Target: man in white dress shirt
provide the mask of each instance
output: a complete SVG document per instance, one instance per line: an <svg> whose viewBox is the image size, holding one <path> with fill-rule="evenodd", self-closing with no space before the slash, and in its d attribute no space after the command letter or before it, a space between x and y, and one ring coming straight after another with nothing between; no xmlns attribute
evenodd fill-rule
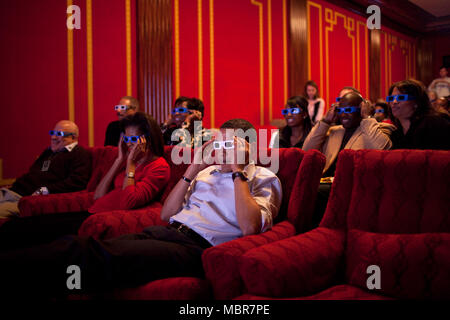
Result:
<svg viewBox="0 0 450 320"><path fill-rule="evenodd" d="M81 288L89 292L108 290L114 287L131 287L141 285L153 280L170 277L191 276L203 276L201 257L203 250L209 247L247 235L260 233L270 229L280 207L282 195L281 184L276 175L268 169L257 166L249 160L249 144L246 140L229 134L236 129L248 130L254 128L248 121L240 119L232 119L223 124L219 135L206 143L196 152L195 160L202 159L191 164L182 178L173 189L165 202L160 217L169 222L169 226L154 226L146 228L143 233L126 235L113 239L101 241L88 238L68 236L49 244L0 255L0 274L9 274L8 279L0 279L0 286L9 289L2 292L16 290L19 295L23 295L24 291L22 285L32 288L38 288L40 295L45 288L50 296L66 292L67 266L76 265L81 267ZM212 160L219 165L207 166Z"/></svg>

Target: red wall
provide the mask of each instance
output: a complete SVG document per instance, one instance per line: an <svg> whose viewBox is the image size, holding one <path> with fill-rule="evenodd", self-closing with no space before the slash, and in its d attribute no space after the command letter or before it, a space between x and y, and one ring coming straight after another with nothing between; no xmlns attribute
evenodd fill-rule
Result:
<svg viewBox="0 0 450 320"><path fill-rule="evenodd" d="M14 178L23 173L49 143L48 130L52 129L57 121L69 118L68 41L66 1L58 0L36 1L32 0L0 1L0 38L3 44L0 57L2 73L0 90L4 103L0 124L0 157L3 161L3 175L0 179ZM73 0L73 4L81 8L81 30L73 29L74 100L74 119L80 129L80 145L103 145L105 128L109 122L116 119L113 107L121 97L127 94L126 18L126 0L91 0L92 12L92 101L88 104L87 29L87 0ZM130 1L131 51L131 93L136 96L135 27L135 1ZM91 125L89 121L89 108L92 112Z"/></svg>
<svg viewBox="0 0 450 320"><path fill-rule="evenodd" d="M288 14L287 4L289 0L213 0L174 0L174 99L177 95L194 96L201 98L205 104L205 117L204 126L209 127L217 127L230 118L238 117L246 119L257 125L268 124L272 118L278 118L281 108L287 97L287 70L283 67L287 60L287 38L285 43L283 36L287 37L287 24L283 24L283 15L286 22Z"/></svg>
<svg viewBox="0 0 450 320"><path fill-rule="evenodd" d="M443 61L443 57L446 56L450 55L450 35L441 35L433 37L434 48L433 49L433 79L439 77L439 69L441 65L442 67ZM429 85L429 83L426 84Z"/></svg>

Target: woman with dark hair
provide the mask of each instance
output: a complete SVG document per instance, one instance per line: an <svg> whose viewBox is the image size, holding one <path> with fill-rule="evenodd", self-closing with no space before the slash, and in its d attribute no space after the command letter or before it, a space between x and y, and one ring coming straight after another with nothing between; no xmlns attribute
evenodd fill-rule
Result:
<svg viewBox="0 0 450 320"><path fill-rule="evenodd" d="M92 214L120 209L132 209L144 206L152 201L161 193L168 182L170 175L170 167L163 157L164 145L161 131L156 121L147 114L140 112L124 117L120 123L122 131L118 149L118 156L112 166L96 188L94 195L94 202L87 211L58 213L38 216L19 218L9 221L0 228L0 248L10 248L48 242L52 241L65 234L76 234L83 221Z"/></svg>
<svg viewBox="0 0 450 320"><path fill-rule="evenodd" d="M393 149L433 149L450 150L450 122L447 117L432 108L427 92L423 84L416 80L411 79L398 82L392 85L389 90L389 95L386 99L390 106L391 118L394 124L398 128L392 134L391 138L393 145Z"/></svg>
<svg viewBox="0 0 450 320"><path fill-rule="evenodd" d="M288 148L293 147L302 148L305 139L311 130L312 126L307 109L308 107L308 101L303 96L294 96L289 98L282 112L285 118L287 125L274 134L271 138L270 147Z"/></svg>
<svg viewBox="0 0 450 320"><path fill-rule="evenodd" d="M307 110L310 118L313 125L322 119L324 111L325 101L320 97L319 90L317 85L312 79L306 82L304 90L304 96L307 98L308 104Z"/></svg>
<svg viewBox="0 0 450 320"><path fill-rule="evenodd" d="M121 120L122 135L119 144L118 156L108 172L103 178L97 187L94 195L95 203L87 210L91 213L114 210L115 209L133 209L144 205L149 202L162 190L169 180L170 172L169 166L163 157L164 147L164 143L161 131L156 121L150 116L142 112L138 112L133 115L128 116ZM112 191L110 187L115 187Z"/></svg>

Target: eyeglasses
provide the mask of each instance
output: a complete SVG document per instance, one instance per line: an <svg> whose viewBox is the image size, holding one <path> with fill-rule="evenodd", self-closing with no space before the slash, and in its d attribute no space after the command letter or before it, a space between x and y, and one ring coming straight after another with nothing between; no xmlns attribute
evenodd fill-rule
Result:
<svg viewBox="0 0 450 320"><path fill-rule="evenodd" d="M234 140L226 140L224 141L214 141L213 144L213 148L216 150L218 150L222 148L225 149L233 149L234 147Z"/></svg>
<svg viewBox="0 0 450 320"><path fill-rule="evenodd" d="M50 136L59 136L64 137L71 136L75 136L75 134L74 133L59 131L54 130L50 130L49 133Z"/></svg>
<svg viewBox="0 0 450 320"><path fill-rule="evenodd" d="M336 108L336 110L338 114L347 113L353 113L358 111L362 108L353 106L352 107L348 107Z"/></svg>
<svg viewBox="0 0 450 320"><path fill-rule="evenodd" d="M114 107L115 111L125 111L131 108L132 108L132 107L125 105L117 105Z"/></svg>
<svg viewBox="0 0 450 320"><path fill-rule="evenodd" d="M336 97L335 100L336 102L340 102L341 98L342 97Z"/></svg>
<svg viewBox="0 0 450 320"><path fill-rule="evenodd" d="M375 113L383 113L384 115L385 111L382 109L377 109L376 108Z"/></svg>
<svg viewBox="0 0 450 320"><path fill-rule="evenodd" d="M415 97L411 95L405 94L398 94L400 95L395 95L387 96L386 99L387 102L393 102L395 100L399 102L404 101L415 100Z"/></svg>
<svg viewBox="0 0 450 320"><path fill-rule="evenodd" d="M282 115L286 115L290 113L293 114L297 114L301 113L302 109L298 107L294 107L296 108L286 108L281 110Z"/></svg>
<svg viewBox="0 0 450 320"><path fill-rule="evenodd" d="M179 108L174 108L171 112L172 114L179 113L189 113L189 109L184 107L177 107Z"/></svg>
<svg viewBox="0 0 450 320"><path fill-rule="evenodd" d="M145 135L137 136L125 136L124 134L123 139L123 141L126 143L130 142L133 143L137 143L140 137L145 137Z"/></svg>

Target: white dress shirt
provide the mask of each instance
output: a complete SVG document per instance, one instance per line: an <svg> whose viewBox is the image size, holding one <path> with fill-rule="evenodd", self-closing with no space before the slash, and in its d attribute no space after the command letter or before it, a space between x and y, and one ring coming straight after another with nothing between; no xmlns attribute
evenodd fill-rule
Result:
<svg viewBox="0 0 450 320"><path fill-rule="evenodd" d="M170 222L175 221L184 224L199 234L213 245L217 245L237 238L243 235L237 220L235 206L234 183L232 179L232 172L224 173L220 172L220 166L215 165L209 167L198 173L197 177L192 181L185 198L182 210L170 218ZM280 207L282 198L282 189L281 184L277 176L271 171L265 168L250 163L243 169L249 178L248 182L250 193L261 209L261 233L272 227L273 220L276 216Z"/></svg>

